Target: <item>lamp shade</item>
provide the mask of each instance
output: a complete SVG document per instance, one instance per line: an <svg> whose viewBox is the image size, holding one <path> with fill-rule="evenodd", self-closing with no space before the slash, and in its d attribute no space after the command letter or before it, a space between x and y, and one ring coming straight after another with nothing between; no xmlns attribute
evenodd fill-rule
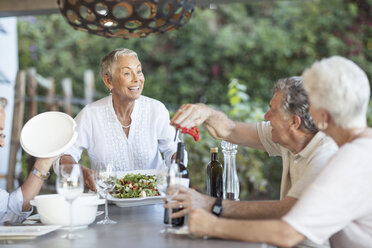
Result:
<svg viewBox="0 0 372 248"><path fill-rule="evenodd" d="M194 9L196 0L58 0L58 5L61 12L71 26L78 30L85 31L90 33L107 37L117 37L127 39L133 37L145 37L151 34L157 34L176 29L187 23L191 16Z"/></svg>

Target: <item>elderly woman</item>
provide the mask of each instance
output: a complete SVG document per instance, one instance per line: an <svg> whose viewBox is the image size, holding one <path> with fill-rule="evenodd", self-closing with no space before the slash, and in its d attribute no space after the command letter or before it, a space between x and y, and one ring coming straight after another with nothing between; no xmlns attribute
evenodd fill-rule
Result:
<svg viewBox="0 0 372 248"><path fill-rule="evenodd" d="M130 49L120 48L109 53L101 61L100 70L103 81L110 91L110 95L86 106L76 117L78 137L76 143L66 152L69 156L64 156L61 162L70 163L79 161L83 150L87 149L91 164L108 161L112 162L122 170L131 170L154 169L162 160L161 151L166 161L170 161L178 146L174 141L175 129L169 125L169 113L164 104L154 99L141 95L145 80L141 64L136 53Z"/></svg>
<svg viewBox="0 0 372 248"><path fill-rule="evenodd" d="M308 92L311 105L310 110L314 121L318 128L334 139L340 148L328 162L324 169L311 185L307 188L296 204L281 220L247 221L218 218L202 209L194 209L189 216L189 232L199 235L205 235L229 239L235 239L254 242L265 242L280 246L294 246L306 238L320 244L329 239L333 247L370 247L372 243L372 165L372 130L366 125L366 115L369 102L370 90L369 84L366 74L352 61L336 56L315 63L303 73L304 86Z"/></svg>

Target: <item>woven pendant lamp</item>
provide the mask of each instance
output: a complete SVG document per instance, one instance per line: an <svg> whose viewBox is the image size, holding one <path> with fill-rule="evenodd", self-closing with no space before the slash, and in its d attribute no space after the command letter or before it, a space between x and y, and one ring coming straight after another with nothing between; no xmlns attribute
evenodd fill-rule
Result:
<svg viewBox="0 0 372 248"><path fill-rule="evenodd" d="M148 35L161 33L177 29L186 24L190 18L194 10L196 0L58 0L58 5L61 12L71 26L77 30L85 31L94 34L107 37L117 37L127 39L133 37L147 37Z"/></svg>

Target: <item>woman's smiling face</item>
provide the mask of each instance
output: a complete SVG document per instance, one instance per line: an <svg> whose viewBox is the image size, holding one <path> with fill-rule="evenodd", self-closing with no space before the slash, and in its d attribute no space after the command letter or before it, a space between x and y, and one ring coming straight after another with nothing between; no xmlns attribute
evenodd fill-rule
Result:
<svg viewBox="0 0 372 248"><path fill-rule="evenodd" d="M111 84L112 84L112 94L127 98L130 100L135 100L139 98L142 92L144 85L145 78L142 71L142 67L140 62L136 56L119 56L116 62L116 66L115 66Z"/></svg>

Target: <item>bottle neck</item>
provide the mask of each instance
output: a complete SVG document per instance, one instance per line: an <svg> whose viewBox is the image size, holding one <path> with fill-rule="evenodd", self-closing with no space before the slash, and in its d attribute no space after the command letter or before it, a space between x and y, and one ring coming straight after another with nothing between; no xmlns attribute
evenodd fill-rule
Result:
<svg viewBox="0 0 372 248"><path fill-rule="evenodd" d="M218 159L217 152L212 152L211 155L211 161L217 161Z"/></svg>
<svg viewBox="0 0 372 248"><path fill-rule="evenodd" d="M180 174L181 172L181 177L184 178L189 178L189 174L187 169L184 163L184 158L185 144L182 142L178 142L176 158L176 164L177 162L179 169Z"/></svg>
<svg viewBox="0 0 372 248"><path fill-rule="evenodd" d="M184 165L184 156L185 144L182 142L178 142L177 148L176 159L176 163L180 165L180 164Z"/></svg>

